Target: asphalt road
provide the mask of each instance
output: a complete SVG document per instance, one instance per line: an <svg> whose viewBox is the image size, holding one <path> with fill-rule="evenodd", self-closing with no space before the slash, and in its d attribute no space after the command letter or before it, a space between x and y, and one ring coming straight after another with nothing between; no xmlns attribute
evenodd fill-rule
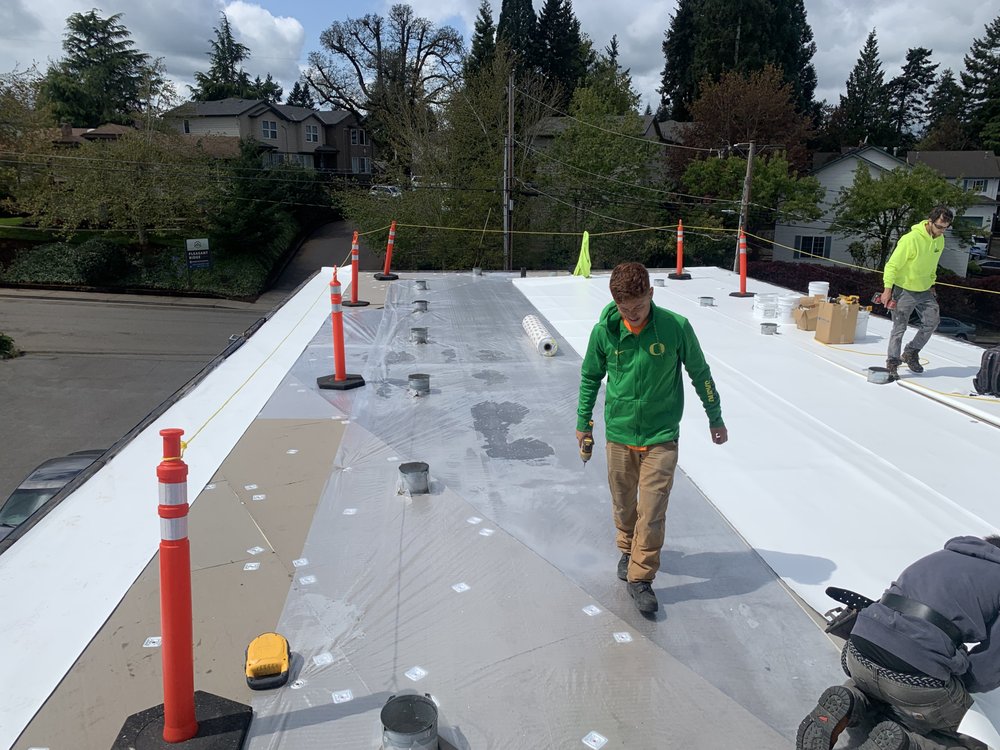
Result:
<svg viewBox="0 0 1000 750"><path fill-rule="evenodd" d="M228 346L230 334L239 334L270 311L319 268L341 262L349 254L351 234L345 223L322 226L291 260L271 290L252 303L208 299L0 289L0 331L9 334L26 354L13 360L0 360L0 503L33 468L46 459L79 450L109 447L188 381ZM361 268L378 269L378 259L363 250Z"/></svg>

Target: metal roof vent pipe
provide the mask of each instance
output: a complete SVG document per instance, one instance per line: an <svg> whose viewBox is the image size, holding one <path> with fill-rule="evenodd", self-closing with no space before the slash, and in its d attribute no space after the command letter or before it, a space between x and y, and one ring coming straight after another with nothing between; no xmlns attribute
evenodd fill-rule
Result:
<svg viewBox="0 0 1000 750"><path fill-rule="evenodd" d="M427 396L430 392L430 375L423 373L413 373L408 376L408 389L411 395L418 397Z"/></svg>
<svg viewBox="0 0 1000 750"><path fill-rule="evenodd" d="M383 750L438 750L438 708L429 694L401 694L390 697L381 711L380 718L383 728Z"/></svg>
<svg viewBox="0 0 1000 750"><path fill-rule="evenodd" d="M425 327L410 327L410 339L411 343L420 344L427 344L427 335L428 329Z"/></svg>
<svg viewBox="0 0 1000 750"><path fill-rule="evenodd" d="M419 280L415 280L415 289L422 291L427 290L427 281L422 279L417 279Z"/></svg>
<svg viewBox="0 0 1000 750"><path fill-rule="evenodd" d="M429 482L428 478L429 470L429 465L425 462L408 462L400 465L399 470L401 481L401 493L411 495L428 494L429 490Z"/></svg>
<svg viewBox="0 0 1000 750"><path fill-rule="evenodd" d="M413 303L414 308L413 308L415 312L426 312L428 309L428 300L414 300Z"/></svg>

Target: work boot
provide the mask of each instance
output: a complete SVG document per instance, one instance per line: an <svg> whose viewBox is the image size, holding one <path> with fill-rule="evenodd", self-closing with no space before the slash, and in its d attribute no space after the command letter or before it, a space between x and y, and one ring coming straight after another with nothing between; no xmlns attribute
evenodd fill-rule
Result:
<svg viewBox="0 0 1000 750"><path fill-rule="evenodd" d="M658 602L655 594L649 581L637 581L628 583L629 594L633 599L638 610L643 613L655 613L658 609Z"/></svg>
<svg viewBox="0 0 1000 750"><path fill-rule="evenodd" d="M627 581L628 577L628 569L630 558L630 553L623 553L617 565L617 575L620 580Z"/></svg>
<svg viewBox="0 0 1000 750"><path fill-rule="evenodd" d="M855 722L852 717L855 707L855 696L853 691L845 686L833 686L825 690L820 697L816 706L804 720L800 723L796 738L796 750L832 750L843 730Z"/></svg>
<svg viewBox="0 0 1000 750"><path fill-rule="evenodd" d="M902 360L890 357L886 361L886 368L888 371L888 378L890 382L899 380L898 368L901 363L902 365Z"/></svg>
<svg viewBox="0 0 1000 750"><path fill-rule="evenodd" d="M902 354L902 362L913 372L919 374L924 372L924 368L919 361L919 354L918 350L906 348Z"/></svg>
<svg viewBox="0 0 1000 750"><path fill-rule="evenodd" d="M892 721L883 721L875 726L864 743L857 750L908 750L911 746L908 735L900 725Z"/></svg>

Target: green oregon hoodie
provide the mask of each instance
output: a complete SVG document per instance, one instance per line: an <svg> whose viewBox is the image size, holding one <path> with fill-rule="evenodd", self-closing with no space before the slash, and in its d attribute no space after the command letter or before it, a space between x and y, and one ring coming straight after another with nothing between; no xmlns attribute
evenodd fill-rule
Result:
<svg viewBox="0 0 1000 750"><path fill-rule="evenodd" d="M613 301L602 311L599 321L593 328L581 370L577 430L590 431L590 421L602 380L607 375L605 406L606 435L609 441L640 447L677 440L683 407L683 383L680 370L683 364L705 408L711 427L723 426L720 401L710 370L690 323L682 316L652 303L650 318L637 337L626 328Z"/></svg>
<svg viewBox="0 0 1000 750"><path fill-rule="evenodd" d="M912 292L926 291L935 283L938 264L944 247L944 237L932 238L925 227L926 220L912 226L910 231L901 237L884 268L883 281L886 288L897 286Z"/></svg>

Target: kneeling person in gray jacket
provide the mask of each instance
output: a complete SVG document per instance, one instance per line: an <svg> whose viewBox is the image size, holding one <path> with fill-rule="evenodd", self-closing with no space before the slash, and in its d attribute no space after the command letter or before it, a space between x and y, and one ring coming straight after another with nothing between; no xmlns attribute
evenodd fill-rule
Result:
<svg viewBox="0 0 1000 750"><path fill-rule="evenodd" d="M983 748L987 746L956 731L972 702L970 692L986 693L1000 685L1000 535L983 538L966 536L949 539L943 549L918 560L905 569L880 599L860 611L842 655L842 666L850 679L843 685L826 689L814 709L799 725L796 750L831 750L842 730L874 715L886 719L875 725L860 750L950 750L954 748ZM976 644L970 651L965 644Z"/></svg>

